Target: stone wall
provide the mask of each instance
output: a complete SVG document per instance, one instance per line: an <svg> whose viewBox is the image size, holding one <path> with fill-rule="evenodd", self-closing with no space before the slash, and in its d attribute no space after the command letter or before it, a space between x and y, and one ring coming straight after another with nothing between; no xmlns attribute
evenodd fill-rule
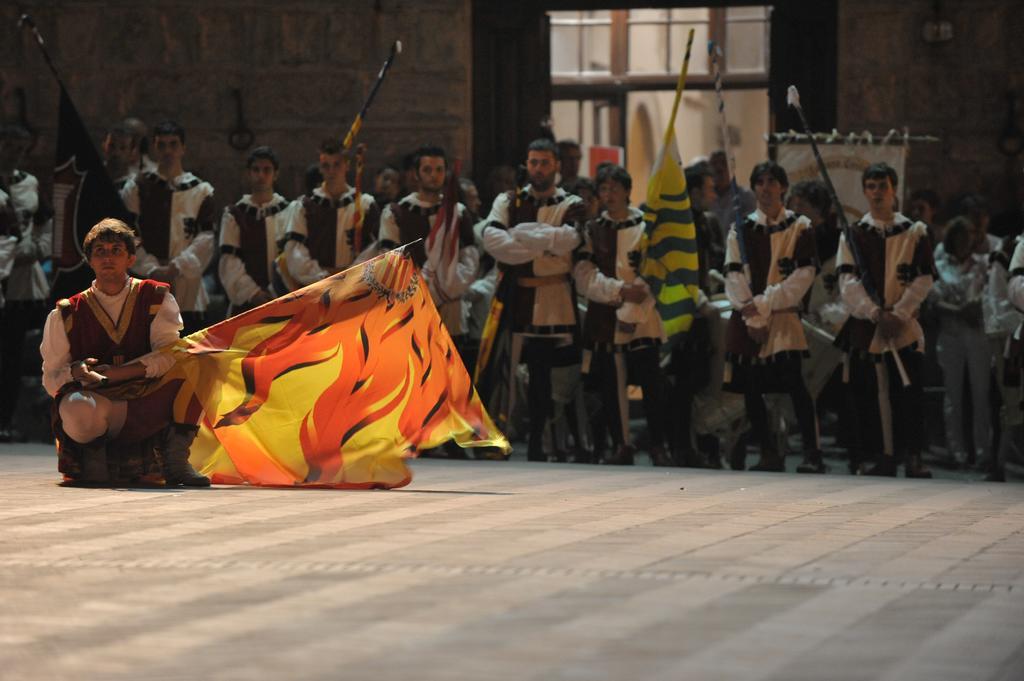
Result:
<svg viewBox="0 0 1024 681"><path fill-rule="evenodd" d="M1010 162L997 148L997 141L1007 122L1006 92L1013 89L1022 96L1016 124L1024 129L1024 13L1019 3L1006 0L948 0L942 3L942 15L953 24L954 37L950 42L930 44L922 39L922 25L934 15L932 0L841 0L839 15L839 81L838 124L842 131L881 131L908 126L912 134L927 134L942 138L940 143L912 145L907 172L907 188L931 187L947 198L968 190L989 196L997 213L1024 199L1024 156Z"/></svg>
<svg viewBox="0 0 1024 681"><path fill-rule="evenodd" d="M281 190L290 198L300 192L303 170L314 161L320 139L345 134L396 38L404 44L358 138L368 144L368 171L399 160L403 154L426 141L437 142L468 163L472 128L470 78L471 21L469 0L322 0L264 1L136 0L100 2L53 0L26 3L87 126L98 143L107 125L131 114L149 123L171 116L187 129L186 167L214 184L221 202L234 201L245 189L243 166L247 152L233 149L227 139L237 120L232 88L241 90L247 126L255 132L255 145L271 145L282 158ZM25 89L28 120L41 135L25 166L47 184L52 173L56 134L58 88L28 31L18 32L16 3L5 3L0 10L0 99L4 121L17 118L16 87Z"/></svg>
<svg viewBox="0 0 1024 681"><path fill-rule="evenodd" d="M302 170L314 160L319 139L345 133L393 40L402 39L404 48L370 114L360 140L368 143L370 172L425 141L438 142L469 163L472 151L471 0L297 0L287 3L264 0L135 0L38 0L24 4L35 18L74 99L97 141L108 124L130 114L150 121L175 116L188 129L188 167L213 182L223 202L232 200L245 188L241 167L246 155L227 144L236 116L231 89L241 89L248 126L256 133L256 144L271 144L283 158L281 189L291 197L300 191ZM906 179L908 187L932 187L947 197L963 191L980 191L992 197L998 211L1024 198L1020 156L1010 164L995 146L1006 121L1006 91L1024 93L1024 14L1012 0L947 0L941 4L956 33L951 43L926 44L920 30L933 11L932 0L839 0L839 129L883 131L907 125L913 134L935 134L942 142L913 146ZM51 172L55 139L57 88L29 34L16 30L17 6L9 2L0 6L0 111L4 121L17 118L16 88L25 90L28 119L41 136L26 166L46 181Z"/></svg>

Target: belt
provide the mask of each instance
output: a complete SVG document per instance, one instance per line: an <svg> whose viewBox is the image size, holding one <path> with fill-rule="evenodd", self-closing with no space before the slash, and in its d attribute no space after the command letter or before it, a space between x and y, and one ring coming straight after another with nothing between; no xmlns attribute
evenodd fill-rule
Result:
<svg viewBox="0 0 1024 681"><path fill-rule="evenodd" d="M568 282L569 278L569 274L558 274L538 277L521 277L517 279L517 285L526 288L538 288Z"/></svg>

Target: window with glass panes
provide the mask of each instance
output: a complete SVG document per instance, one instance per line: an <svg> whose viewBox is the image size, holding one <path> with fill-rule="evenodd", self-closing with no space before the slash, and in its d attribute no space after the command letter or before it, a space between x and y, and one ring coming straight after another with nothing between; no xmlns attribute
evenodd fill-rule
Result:
<svg viewBox="0 0 1024 681"><path fill-rule="evenodd" d="M719 63L724 79L766 85L768 76L769 6L745 7L562 11L550 12L552 81L555 87L580 83L599 84L604 82L655 89L663 82L673 85L682 62L689 30L694 29L694 42L689 69L689 84L697 87L710 81L710 67L706 48L709 38L725 48Z"/></svg>
<svg viewBox="0 0 1024 681"><path fill-rule="evenodd" d="M611 74L611 42L612 10L592 11L552 12L550 16L551 36L551 61L553 73L574 76L586 74Z"/></svg>
<svg viewBox="0 0 1024 681"><path fill-rule="evenodd" d="M695 29L686 87L688 92L703 91L705 96L712 97L713 77L707 50L708 40L714 40L723 50L718 59L725 90L736 92L743 104L751 102L761 105L769 84L769 35L771 6L758 6L550 11L552 114L558 138L572 137L583 145L627 145L627 111L632 111L640 98L674 90L684 56L689 29ZM767 131L767 112L763 128Z"/></svg>

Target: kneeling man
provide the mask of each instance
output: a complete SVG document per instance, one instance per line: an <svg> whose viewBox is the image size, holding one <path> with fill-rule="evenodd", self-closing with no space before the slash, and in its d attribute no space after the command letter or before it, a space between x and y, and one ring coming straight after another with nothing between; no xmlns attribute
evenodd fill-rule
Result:
<svg viewBox="0 0 1024 681"><path fill-rule="evenodd" d="M47 318L40 348L43 360L43 386L54 399L52 414L59 458L58 468L69 484L99 485L157 477L157 463L167 486L209 486L209 479L197 473L188 462L189 448L197 432L198 409L189 409L190 423L174 423L173 408L181 381L161 383L160 378L175 364L173 356L159 350L175 343L183 326L179 308L166 283L132 278L127 272L135 262L135 233L121 220L108 218L95 225L85 237L84 253L96 277L89 289L60 301Z"/></svg>

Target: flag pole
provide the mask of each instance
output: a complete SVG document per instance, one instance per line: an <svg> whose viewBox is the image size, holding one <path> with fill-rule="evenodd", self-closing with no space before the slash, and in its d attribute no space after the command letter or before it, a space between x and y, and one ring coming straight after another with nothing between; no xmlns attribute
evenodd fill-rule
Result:
<svg viewBox="0 0 1024 681"><path fill-rule="evenodd" d="M62 89L65 88L63 81L46 47L45 41L42 37L34 20L28 13L22 13L18 21L18 27L21 28L27 27L31 31L47 65Z"/></svg>
<svg viewBox="0 0 1024 681"><path fill-rule="evenodd" d="M685 53L678 80L670 118L667 122L663 143L647 186L646 201L641 207L644 212L645 230L641 250L640 274L649 287L670 344L676 343L689 328L693 319L697 282L697 258L695 250L689 250L696 239L691 206L686 189L685 176L682 171L675 136L675 123L686 82L694 35L692 28L688 36Z"/></svg>
<svg viewBox="0 0 1024 681"><path fill-rule="evenodd" d="M723 149L726 155L731 187L733 195L732 202L737 243L744 274L749 284L751 280L749 261L742 225L740 195L736 177L736 167L735 156L732 151L729 138L722 84L721 71L718 59L722 54L721 48L713 41L708 41L708 50L713 72L714 86L717 98Z"/></svg>
<svg viewBox="0 0 1024 681"><path fill-rule="evenodd" d="M884 311L884 301L880 293L874 286L859 249L853 238L852 231L829 174L801 105L799 93L795 85L790 85L787 91L787 104L795 110L807 135L821 175L838 214L838 219L846 241L860 275L861 284L871 299ZM887 344L887 349L891 352L904 388L910 385L910 379L902 361L891 340Z"/></svg>
<svg viewBox="0 0 1024 681"><path fill-rule="evenodd" d="M663 146L668 144L674 135L674 126L683 91L684 91L687 77L692 45L694 37L694 29L690 28L683 63L677 82L675 95L671 114L663 142Z"/></svg>
<svg viewBox="0 0 1024 681"><path fill-rule="evenodd" d="M34 19L28 13L20 15L17 27L30 29L46 64L59 86L58 124L54 172L53 269L51 280L51 297L60 298L81 291L91 279L82 246L85 231L95 222L106 217L128 218L128 214L103 164L102 160L72 100Z"/></svg>
<svg viewBox="0 0 1024 681"><path fill-rule="evenodd" d="M370 91L360 111L355 118L351 125L349 130L344 139L343 144L343 150L347 151L352 145L356 136L359 132L366 115L397 54L401 53L402 49L401 41L396 40L392 45L389 55L384 62Z"/></svg>

